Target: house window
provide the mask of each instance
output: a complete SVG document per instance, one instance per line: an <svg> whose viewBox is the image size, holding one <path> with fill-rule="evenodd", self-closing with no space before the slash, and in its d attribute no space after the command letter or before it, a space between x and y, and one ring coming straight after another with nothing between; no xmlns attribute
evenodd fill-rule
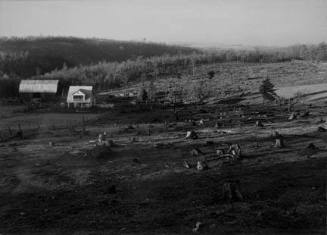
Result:
<svg viewBox="0 0 327 235"><path fill-rule="evenodd" d="M73 98L74 101L83 101L83 95L74 95Z"/></svg>

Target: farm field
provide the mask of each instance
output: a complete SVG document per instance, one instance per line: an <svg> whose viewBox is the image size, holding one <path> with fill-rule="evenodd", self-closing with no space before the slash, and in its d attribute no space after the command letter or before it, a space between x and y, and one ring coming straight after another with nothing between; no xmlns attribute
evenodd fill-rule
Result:
<svg viewBox="0 0 327 235"><path fill-rule="evenodd" d="M232 104L207 102L200 105L188 105L178 106L175 111L171 108L148 110L114 108L100 113L69 113L23 112L21 107L0 106L7 114L0 119L0 131L3 138L0 145L0 233L9 234L192 234L323 234L325 227L326 215L327 123L327 107L324 100L311 105L299 103L292 108L301 114L309 111L309 115L300 115L293 120L288 120L293 111L288 111L288 107L270 103L264 104L258 93L258 87L265 76L262 70L266 69L272 82L278 87L327 82L325 65L305 62L273 64L231 64L200 67L193 78L188 75L170 81L186 88L204 78L207 70L216 70L215 78L205 81L210 92L217 89L217 100L242 94L243 100ZM185 161L192 164L209 156L216 156L216 149L225 149L231 144L238 144L243 152L239 160L226 162L218 161L209 162L206 170L185 167ZM242 200L226 200L222 189L226 182L239 182ZM15 132L19 123L24 132L23 137L5 138L9 127ZM99 134L105 132L111 147L95 146ZM284 147L275 147L276 131L283 136ZM262 72L262 78L248 80L248 66L258 77ZM165 89L169 83L162 80L155 84L158 89ZM186 138L187 131L197 132L197 138ZM141 85L136 84L123 91L138 90ZM259 119L263 125L255 125ZM199 221L199 229L193 231ZM194 155L194 148L199 153Z"/></svg>

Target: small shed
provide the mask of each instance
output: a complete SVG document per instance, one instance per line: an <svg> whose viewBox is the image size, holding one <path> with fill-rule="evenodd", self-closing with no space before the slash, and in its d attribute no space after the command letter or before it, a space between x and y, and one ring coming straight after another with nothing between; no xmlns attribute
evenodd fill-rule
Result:
<svg viewBox="0 0 327 235"><path fill-rule="evenodd" d="M92 107L95 103L95 101L93 93L93 87L91 86L70 86L69 89L67 97L67 103L68 107L72 107L76 108L80 107L81 108L88 108Z"/></svg>
<svg viewBox="0 0 327 235"><path fill-rule="evenodd" d="M19 87L19 92L23 98L34 99L40 99L53 98L57 95L58 87L58 80L21 80Z"/></svg>

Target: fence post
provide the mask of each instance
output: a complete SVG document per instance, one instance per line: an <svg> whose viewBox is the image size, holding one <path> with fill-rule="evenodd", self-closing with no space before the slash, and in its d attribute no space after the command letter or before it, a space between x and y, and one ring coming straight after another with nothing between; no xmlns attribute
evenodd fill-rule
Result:
<svg viewBox="0 0 327 235"><path fill-rule="evenodd" d="M18 136L20 136L21 139L24 139L23 129L22 131L21 126L19 122L18 127L18 134L17 132Z"/></svg>
<svg viewBox="0 0 327 235"><path fill-rule="evenodd" d="M8 130L10 137L12 136L12 131L9 125Z"/></svg>
<svg viewBox="0 0 327 235"><path fill-rule="evenodd" d="M84 115L83 113L82 120L82 135L84 135L86 131L85 126L85 120Z"/></svg>

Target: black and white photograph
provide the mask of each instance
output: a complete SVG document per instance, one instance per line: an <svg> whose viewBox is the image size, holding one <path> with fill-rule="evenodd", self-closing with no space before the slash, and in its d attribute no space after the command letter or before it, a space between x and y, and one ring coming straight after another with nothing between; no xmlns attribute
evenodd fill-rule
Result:
<svg viewBox="0 0 327 235"><path fill-rule="evenodd" d="M327 235L327 0L0 0L0 235L144 235L188 235L192 234L243 235Z"/></svg>

